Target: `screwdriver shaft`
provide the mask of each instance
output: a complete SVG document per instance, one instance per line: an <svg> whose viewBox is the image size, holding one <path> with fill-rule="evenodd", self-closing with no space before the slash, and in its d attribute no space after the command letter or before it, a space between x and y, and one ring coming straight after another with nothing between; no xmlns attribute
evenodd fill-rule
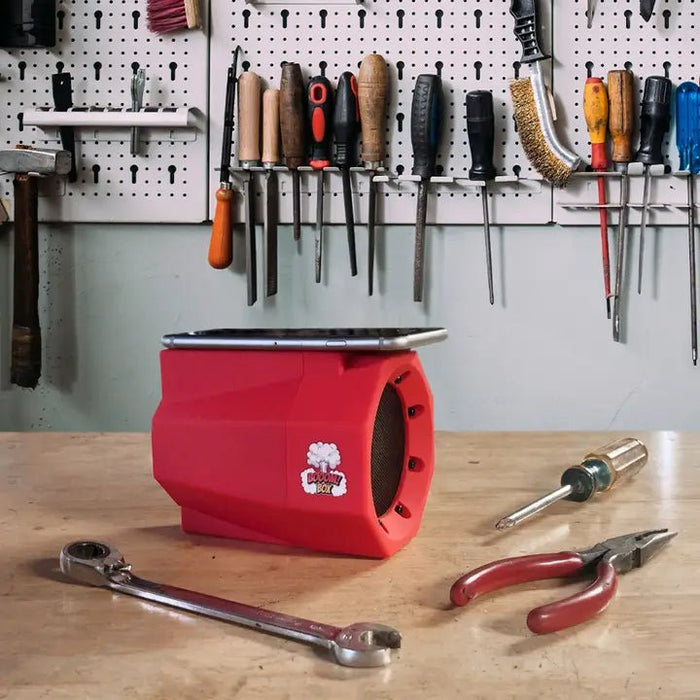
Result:
<svg viewBox="0 0 700 700"><path fill-rule="evenodd" d="M650 197L650 188L651 174L649 165L645 165L644 171L644 179L643 200L640 231L639 246L638 271L638 283L637 288L638 294L641 294L642 286L643 264L645 241L645 234L647 222L647 213Z"/></svg>
<svg viewBox="0 0 700 700"><path fill-rule="evenodd" d="M348 247L350 259L351 275L355 277L358 273L357 269L356 246L354 224L354 216L350 172L349 168L346 167L341 169L342 177L342 184L345 216L347 233Z"/></svg>
<svg viewBox="0 0 700 700"><path fill-rule="evenodd" d="M690 285L691 332L692 359L694 365L697 365L697 302L696 269L695 234L695 221L694 182L693 173L689 171L688 178L688 202L689 206L688 225L689 261Z"/></svg>
<svg viewBox="0 0 700 700"><path fill-rule="evenodd" d="M488 281L489 299L491 305L494 305L493 271L490 229L490 224L488 206L488 198L487 185L482 186L482 198L483 220L484 233L486 257L487 277Z"/></svg>
<svg viewBox="0 0 700 700"><path fill-rule="evenodd" d="M369 187L368 210L368 292L369 296L373 296L374 269L375 247L375 232L376 210L376 185L373 180L375 173L374 171L369 171Z"/></svg>
<svg viewBox="0 0 700 700"><path fill-rule="evenodd" d="M599 210L600 218L601 242L603 265L604 289L606 301L607 317L610 318L611 314L610 300L611 296L610 267L608 225L608 215L605 206L607 204L606 183L604 177L598 177L598 194L599 204L602 205Z"/></svg>
<svg viewBox="0 0 700 700"><path fill-rule="evenodd" d="M564 499L571 494L573 490L572 486L568 485L559 488L529 504L502 518L496 525L496 529L501 530L510 528L518 524L528 518L540 512L554 503Z"/></svg>
<svg viewBox="0 0 700 700"><path fill-rule="evenodd" d="M429 184L429 179L421 179L419 186L416 216L415 245L414 266L414 301L418 302L422 301L423 295L424 269L425 239L425 229L427 213L427 204Z"/></svg>
<svg viewBox="0 0 700 700"><path fill-rule="evenodd" d="M315 279L316 283L321 283L321 272L322 264L324 225L324 181L323 170L319 170L317 174L317 195L316 218L315 245Z"/></svg>
<svg viewBox="0 0 700 700"><path fill-rule="evenodd" d="M622 172L620 188L621 193L620 198L620 209L618 231L615 289L613 312L613 337L614 341L619 342L620 338L620 320L622 300L621 301L622 289L622 282L624 271L624 261L627 215L628 187L628 163L622 164Z"/></svg>

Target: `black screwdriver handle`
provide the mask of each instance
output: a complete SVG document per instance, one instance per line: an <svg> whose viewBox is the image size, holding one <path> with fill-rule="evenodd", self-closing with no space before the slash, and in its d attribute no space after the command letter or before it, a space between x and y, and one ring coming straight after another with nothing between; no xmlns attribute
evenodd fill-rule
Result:
<svg viewBox="0 0 700 700"><path fill-rule="evenodd" d="M640 146L636 156L636 160L647 165L663 163L664 159L662 149L665 136L670 127L672 84L668 78L656 76L646 78L641 108Z"/></svg>
<svg viewBox="0 0 700 700"><path fill-rule="evenodd" d="M485 90L477 90L467 93L466 100L467 129L472 163L469 173L470 180L481 180L485 181L495 179L496 171L493 161L495 124L492 92Z"/></svg>
<svg viewBox="0 0 700 700"><path fill-rule="evenodd" d="M429 74L418 75L414 89L411 112L411 140L414 158L412 173L424 179L429 178L434 174L442 117L442 85L440 76Z"/></svg>
<svg viewBox="0 0 700 700"><path fill-rule="evenodd" d="M514 32L523 47L523 53L519 63L525 64L543 60L547 58L540 48L537 33L538 14L537 11L537 0L511 0L510 12L515 20Z"/></svg>
<svg viewBox="0 0 700 700"><path fill-rule="evenodd" d="M329 80L323 76L316 76L309 81L307 92L307 104L311 141L311 152L309 164L316 170L330 166L333 108L333 98L332 87Z"/></svg>
<svg viewBox="0 0 700 700"><path fill-rule="evenodd" d="M360 124L357 80L351 72L347 71L340 76L337 87L333 120L334 137L336 145L336 155L335 162L338 167L345 168L353 166L356 162L356 145Z"/></svg>

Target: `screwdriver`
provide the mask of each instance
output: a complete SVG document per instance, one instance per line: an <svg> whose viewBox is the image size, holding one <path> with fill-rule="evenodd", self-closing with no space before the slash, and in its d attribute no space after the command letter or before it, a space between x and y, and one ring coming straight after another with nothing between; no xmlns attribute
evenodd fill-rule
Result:
<svg viewBox="0 0 700 700"><path fill-rule="evenodd" d="M255 200L253 188L253 173L250 168L260 165L260 125L261 81L259 75L247 70L239 77L239 165L245 170L244 183L245 232L246 258L247 302L250 307L257 301L256 233L255 222Z"/></svg>
<svg viewBox="0 0 700 700"><path fill-rule="evenodd" d="M230 176L235 108L235 98L237 79L237 61L239 46L233 52L232 64L228 69L226 86L220 174L220 184L216 194L216 205L208 254L208 261L210 266L216 269L224 269L232 263L232 227L231 204L233 194Z"/></svg>
<svg viewBox="0 0 700 700"><path fill-rule="evenodd" d="M429 74L418 75L413 93L411 112L411 140L413 151L413 162L412 175L420 177L416 215L413 301L419 302L423 299L425 231L427 212L427 203L430 179L434 175L442 118L442 85L440 76Z"/></svg>
<svg viewBox="0 0 700 700"><path fill-rule="evenodd" d="M323 76L317 76L310 80L307 91L307 99L311 141L311 155L309 164L317 173L317 210L315 240L315 278L317 284L321 282L324 216L324 168L330 167L331 136L332 132L333 98L332 88L328 79Z"/></svg>
<svg viewBox="0 0 700 700"><path fill-rule="evenodd" d="M641 111L640 147L636 155L636 161L644 164L644 183L641 228L640 227L638 278L638 293L641 294L643 265L644 242L650 195L651 173L650 165L661 164L664 160L662 150L664 138L670 127L670 119L672 84L668 78L653 75L645 80Z"/></svg>
<svg viewBox="0 0 700 700"><path fill-rule="evenodd" d="M382 167L385 155L385 127L388 92L388 72L385 60L377 54L372 54L365 57L361 64L358 76L358 99L361 122L362 142L361 158L369 178L368 225L368 292L371 297L373 293L375 244L376 203L376 184L373 180L377 170Z"/></svg>
<svg viewBox="0 0 700 700"><path fill-rule="evenodd" d="M341 170L345 217L350 261L351 275L356 277L357 273L356 247L354 225L354 216L350 173L350 169L355 163L356 142L360 121L358 98L358 88L355 76L350 72L346 71L340 77L337 87L333 122L334 136L336 144L336 153L335 164Z"/></svg>
<svg viewBox="0 0 700 700"><path fill-rule="evenodd" d="M278 271L277 250L278 246L277 231L278 218L277 197L277 175L273 168L280 162L279 147L279 90L270 88L263 92L263 108L262 161L265 171L264 197L265 201L264 222L266 295L271 296L277 294L278 280Z"/></svg>
<svg viewBox="0 0 700 700"><path fill-rule="evenodd" d="M607 130L609 111L609 104L607 91L601 78L589 77L585 82L583 104L585 118L592 149L591 165L595 172L606 172L609 166L606 149ZM597 177L602 256L605 298L606 302L607 318L611 317L610 298L611 300L608 224L606 186L605 177Z"/></svg>
<svg viewBox="0 0 700 700"><path fill-rule="evenodd" d="M480 180L484 181L481 191L487 270L487 275L490 305L494 305L493 279L488 198L487 181L495 179L496 169L493 163L494 137L495 125L492 92L484 90L476 90L466 94L467 129L472 163L469 173L469 180Z"/></svg>
<svg viewBox="0 0 700 700"><path fill-rule="evenodd" d="M680 170L688 172L687 180L688 194L688 227L691 327L692 364L697 365L697 299L696 276L694 175L700 171L700 86L691 82L683 82L676 91L676 124L677 144L680 160Z"/></svg>
<svg viewBox="0 0 700 700"><path fill-rule="evenodd" d="M301 206L299 166L303 165L305 160L304 90L301 69L298 63L285 62L282 67L280 86L280 120L282 147L285 165L292 172L293 200L293 236L295 241L300 240L301 230Z"/></svg>
<svg viewBox="0 0 700 700"><path fill-rule="evenodd" d="M620 339L620 326L622 283L624 272L624 260L629 192L629 180L628 165L633 156L632 140L634 129L634 76L629 70L615 70L608 72L609 119L609 128L612 140L612 160L617 171L621 173L620 188L620 206L617 245L615 289L613 311L613 338L617 343Z"/></svg>
<svg viewBox="0 0 700 700"><path fill-rule="evenodd" d="M595 10L595 0L587 0L587 8L586 12L587 22L587 27L589 30L592 26Z"/></svg>
<svg viewBox="0 0 700 700"><path fill-rule="evenodd" d="M580 464L566 469L561 476L561 487L539 499L503 518L496 523L496 529L501 530L510 528L541 511L556 502L563 499L581 502L589 501L599 492L609 491L613 486L637 473L647 463L648 453L644 443L634 438L624 438L608 444L587 455Z"/></svg>

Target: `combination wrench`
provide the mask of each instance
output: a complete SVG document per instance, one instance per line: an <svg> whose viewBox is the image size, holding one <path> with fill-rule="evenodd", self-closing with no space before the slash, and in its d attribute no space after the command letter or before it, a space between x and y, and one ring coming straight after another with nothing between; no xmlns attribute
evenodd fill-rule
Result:
<svg viewBox="0 0 700 700"><path fill-rule="evenodd" d="M64 575L85 584L105 588L208 617L240 625L320 647L330 651L336 662L344 666L359 667L377 667L387 665L391 660L391 651L401 647L401 635L397 630L384 625L372 623L357 623L341 628L296 617L196 592L146 580L134 575L119 550L107 544L91 541L78 541L64 545L59 556L60 568Z"/></svg>

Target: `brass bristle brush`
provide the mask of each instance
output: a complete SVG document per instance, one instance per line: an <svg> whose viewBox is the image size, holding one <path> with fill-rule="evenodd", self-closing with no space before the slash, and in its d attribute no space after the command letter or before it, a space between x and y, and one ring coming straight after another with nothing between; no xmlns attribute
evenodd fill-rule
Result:
<svg viewBox="0 0 700 700"><path fill-rule="evenodd" d="M556 133L549 96L542 73L541 62L547 58L540 49L537 34L537 11L536 0L511 0L510 12L515 19L514 33L522 44L523 54L520 60L520 64L528 64L531 73L529 77L512 81L510 86L515 118L521 143L529 162L546 180L559 187L563 186L580 164L580 158L561 143Z"/></svg>

